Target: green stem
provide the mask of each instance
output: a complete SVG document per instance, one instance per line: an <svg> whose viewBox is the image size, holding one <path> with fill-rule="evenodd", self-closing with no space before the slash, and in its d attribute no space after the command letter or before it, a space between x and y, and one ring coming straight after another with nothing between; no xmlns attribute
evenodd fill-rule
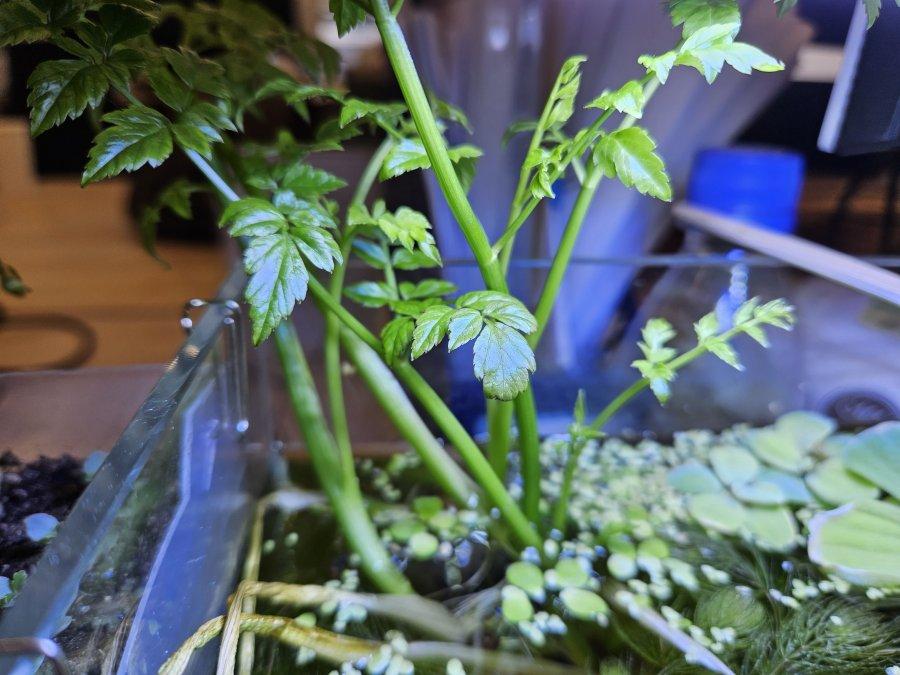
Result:
<svg viewBox="0 0 900 675"><path fill-rule="evenodd" d="M289 321L284 321L276 329L275 340L293 407L309 451L313 467L351 549L360 555L362 568L370 579L385 593L413 593L411 585L391 561L377 532L370 519L356 478L349 479L341 469L341 461L334 440L326 426L312 376L294 327Z"/></svg>
<svg viewBox="0 0 900 675"><path fill-rule="evenodd" d="M497 506L518 539L523 545L540 545L540 539L485 458L475 442L449 409L443 400L412 366L408 361L396 361L391 366L392 370L428 413L442 431L447 440L460 454L476 482L483 488L492 504ZM309 289L312 296L323 308L335 314L351 332L383 358L383 347L380 340L334 299L314 277L309 279Z"/></svg>
<svg viewBox="0 0 900 675"><path fill-rule="evenodd" d="M393 370L400 380L413 394L442 431L448 441L459 453L468 467L473 477L482 487L491 503L496 506L509 525L520 545L540 547L541 538L506 489L504 485L469 434L449 409L443 400L408 362L394 364Z"/></svg>
<svg viewBox="0 0 900 675"><path fill-rule="evenodd" d="M540 476L541 472L540 457L540 444L537 425L536 407L531 387L527 389L515 399L515 408L518 431L519 449L522 470L523 488L523 507L526 515L532 523L538 524L540 520Z"/></svg>
<svg viewBox="0 0 900 675"><path fill-rule="evenodd" d="M529 343L534 348L540 340L549 320L550 315L558 297L562 282L568 267L585 219L604 174L596 163L591 163L564 230L552 262L534 313L538 326L537 330L528 337ZM652 97L660 85L659 80L654 77L645 84L644 91L645 103ZM622 129L632 126L636 121L634 117L628 115L618 127Z"/></svg>
<svg viewBox="0 0 900 675"><path fill-rule="evenodd" d="M341 370L341 358L339 338L340 320L332 313L326 313L323 352L326 386L332 425L345 472L353 472L353 454L345 403ZM353 194L351 205L363 204L367 198L385 158L393 145L393 141L388 137L380 145L369 161ZM329 283L329 292L336 302L340 303L349 259L351 254L354 232L351 227L345 234L341 249L343 262L334 270Z"/></svg>
<svg viewBox="0 0 900 675"><path fill-rule="evenodd" d="M594 430L601 431L612 417L625 405L638 394L650 386L650 379L642 378L633 383L613 399L595 418L589 426ZM674 374L675 373L707 352L708 348L700 343L690 350L677 357L667 364ZM734 327L722 333L718 338L726 341L742 332L745 327ZM755 326L755 321L750 323Z"/></svg>
<svg viewBox="0 0 900 675"><path fill-rule="evenodd" d="M402 32L386 0L371 0L372 11L388 57L433 170L451 210L458 223L479 267L489 289L506 292L506 285L499 266L495 263L488 238L469 201L449 156L444 138L437 124Z"/></svg>
<svg viewBox="0 0 900 675"><path fill-rule="evenodd" d="M426 467L439 485L453 501L463 508L471 508L478 500L477 490L467 475L447 453L434 437L407 397L400 384L378 354L347 329L342 329L340 336L345 352L357 371L395 427L417 452Z"/></svg>
<svg viewBox="0 0 900 675"><path fill-rule="evenodd" d="M505 480L508 467L508 456L510 445L510 438L511 424L514 408L511 402L488 399L486 407L488 436L486 449L489 460L495 472L501 479Z"/></svg>
<svg viewBox="0 0 900 675"><path fill-rule="evenodd" d="M568 505L571 493L575 470L577 466L579 456L583 446L580 442L570 439L567 445L567 455L562 486L556 502L553 507L552 520L552 527L556 530L565 533L568 514Z"/></svg>
<svg viewBox="0 0 900 675"><path fill-rule="evenodd" d="M395 18L391 13L386 0L371 0L372 10L389 59L416 127L444 196L472 251L488 289L508 293L505 276L492 250L487 236L470 203L449 156L444 138L436 122L404 37ZM530 450L527 454L523 452L523 461L533 462L536 456L531 450L538 447L536 411L529 389L515 400L517 417L520 425L519 439ZM525 494L533 500L539 494L539 484L525 482ZM522 471L532 481L539 476L539 466L530 466Z"/></svg>

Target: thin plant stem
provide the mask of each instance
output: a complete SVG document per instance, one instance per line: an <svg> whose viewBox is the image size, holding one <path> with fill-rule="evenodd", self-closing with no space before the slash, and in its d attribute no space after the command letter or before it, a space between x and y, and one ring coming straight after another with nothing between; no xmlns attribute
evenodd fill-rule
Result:
<svg viewBox="0 0 900 675"><path fill-rule="evenodd" d="M333 431L345 472L353 472L353 454L344 396L339 335L340 321L333 313L326 313L323 353L326 387ZM367 164L351 199L351 205L363 204L367 198L376 179L381 166L394 143L389 136L380 145ZM334 299L340 304L347 267L355 232L351 227L346 233L341 247L342 263L336 267L329 281L329 291Z"/></svg>
<svg viewBox="0 0 900 675"><path fill-rule="evenodd" d="M596 431L601 431L612 417L625 405L638 394L650 386L650 380L646 378L640 378L619 394L594 418L589 427ZM692 362L707 352L708 348L701 344L673 359L668 365L674 373ZM719 338L725 342L743 331L743 327L734 327L722 333Z"/></svg>
<svg viewBox="0 0 900 675"><path fill-rule="evenodd" d="M397 430L416 449L424 464L438 484L451 499L462 508L471 508L479 499L477 488L461 468L445 451L434 437L407 397L394 375L375 351L345 327L339 334L345 352L354 367Z"/></svg>
<svg viewBox="0 0 900 675"><path fill-rule="evenodd" d="M295 329L289 321L284 321L277 328L274 336L292 405L307 446L315 472L350 548L360 556L362 568L371 581L384 591L391 593L412 593L412 586L392 562L369 516L355 474L350 478L341 470L341 461L334 440L325 423L312 376Z"/></svg>
<svg viewBox="0 0 900 675"><path fill-rule="evenodd" d="M372 11L389 60L444 196L474 256L488 289L508 293L505 276L492 250L484 229L475 213L451 161L444 138L437 124L402 32L388 5L387 0L371 0ZM534 464L539 441L537 434L537 414L529 384L528 389L515 400L516 413L520 428L518 442L529 450L523 453L523 473L529 478L524 482L525 504L534 503L539 499L539 464Z"/></svg>
<svg viewBox="0 0 900 675"><path fill-rule="evenodd" d="M507 473L510 442L511 423L514 410L514 405L510 402L487 399L486 411L488 436L487 443L487 454L490 462L495 472L501 479L505 479Z"/></svg>
<svg viewBox="0 0 900 675"><path fill-rule="evenodd" d="M596 163L591 163L564 230L549 270L534 313L538 326L536 331L527 337L533 349L540 340L547 325L553 307L558 297L562 282L574 251L575 245L590 207L596 194L597 189L603 177L602 171ZM661 83L654 76L644 87L645 101L649 100ZM619 126L619 130L629 127L635 123L635 117L627 116Z"/></svg>
<svg viewBox="0 0 900 675"><path fill-rule="evenodd" d="M566 528L568 513L568 507L575 471L578 464L578 459L583 448L583 441L570 438L567 444L567 454L562 486L552 511L551 524L552 528L564 533Z"/></svg>
<svg viewBox="0 0 900 675"><path fill-rule="evenodd" d="M441 430L448 442L452 444L468 467L474 479L484 490L488 499L500 512L510 527L517 541L524 546L539 546L542 539L517 504L469 434L449 409L443 400L408 362L401 362L394 365L394 371L399 379L413 394Z"/></svg>
<svg viewBox="0 0 900 675"><path fill-rule="evenodd" d="M526 517L537 525L540 521L540 444L537 423L536 406L532 390L529 386L515 401L515 408L518 433L519 452L520 456L523 485L523 507Z"/></svg>

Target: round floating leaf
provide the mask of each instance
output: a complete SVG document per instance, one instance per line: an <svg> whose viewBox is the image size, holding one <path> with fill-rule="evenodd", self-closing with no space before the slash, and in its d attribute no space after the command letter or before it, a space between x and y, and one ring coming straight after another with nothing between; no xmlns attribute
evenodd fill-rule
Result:
<svg viewBox="0 0 900 675"><path fill-rule="evenodd" d="M819 449L822 453L829 457L840 457L845 447L852 442L855 436L849 433L839 433L831 436L822 443Z"/></svg>
<svg viewBox="0 0 900 675"><path fill-rule="evenodd" d="M773 467L798 474L806 464L806 457L791 434L783 430L771 427L754 430L749 435L749 443L754 453L760 460Z"/></svg>
<svg viewBox="0 0 900 675"><path fill-rule="evenodd" d="M775 427L780 431L784 432L792 438L801 451L806 452L819 445L835 431L837 425L832 419L817 413L805 411L795 411L781 416L775 423Z"/></svg>
<svg viewBox="0 0 900 675"><path fill-rule="evenodd" d="M444 504L440 497L431 495L418 497L412 501L412 510L423 519L426 520L434 516L443 509Z"/></svg>
<svg viewBox="0 0 900 675"><path fill-rule="evenodd" d="M54 537L60 522L54 516L44 513L36 513L25 517L23 521L28 538L36 542L40 542L48 540Z"/></svg>
<svg viewBox="0 0 900 675"><path fill-rule="evenodd" d="M668 472L667 480L670 486L681 492L689 494L718 493L723 487L714 473L707 467L694 460L690 460Z"/></svg>
<svg viewBox="0 0 900 675"><path fill-rule="evenodd" d="M758 482L763 482L772 483L778 486L785 498L786 502L797 504L807 504L813 501L813 496L809 491L804 481L797 476L783 471L767 468L763 468L757 476Z"/></svg>
<svg viewBox="0 0 900 675"><path fill-rule="evenodd" d="M516 586L504 586L502 593L501 611L505 619L511 623L517 623L520 621L529 621L534 615L534 610L531 601L526 593L521 589Z"/></svg>
<svg viewBox="0 0 900 675"><path fill-rule="evenodd" d="M669 548L665 541L656 537L652 537L641 542L638 547L637 554L640 557L645 557L663 559L669 557Z"/></svg>
<svg viewBox="0 0 900 675"><path fill-rule="evenodd" d="M407 543L414 534L426 531L425 525L420 520L411 517L405 518L392 524L388 530L391 538L398 543Z"/></svg>
<svg viewBox="0 0 900 675"><path fill-rule="evenodd" d="M506 568L506 578L507 582L523 590L531 597L537 599L542 599L544 596L544 590L543 586L544 580L542 569L532 563L521 561L513 563Z"/></svg>
<svg viewBox="0 0 900 675"><path fill-rule="evenodd" d="M751 483L739 483L732 486L732 491L735 496L743 502L747 503L763 505L777 505L786 503L787 499L777 484L764 481L756 481Z"/></svg>
<svg viewBox="0 0 900 675"><path fill-rule="evenodd" d="M858 500L876 499L879 493L879 488L866 480L847 471L840 459L832 458L822 463L812 472L806 476L806 482L811 491L824 502L830 505L838 505Z"/></svg>
<svg viewBox="0 0 900 675"><path fill-rule="evenodd" d="M868 480L900 500L900 422L885 422L863 432L848 442L841 455L844 466L850 471Z"/></svg>
<svg viewBox="0 0 900 675"><path fill-rule="evenodd" d="M437 553L439 546L439 541L433 534L426 532L418 532L409 537L409 548L413 557L418 560L426 560L432 558Z"/></svg>
<svg viewBox="0 0 900 675"><path fill-rule="evenodd" d="M816 514L809 522L808 554L811 560L854 584L874 586L900 586L900 507L883 501L866 501L848 504L833 510Z"/></svg>
<svg viewBox="0 0 900 675"><path fill-rule="evenodd" d="M589 583L590 575L579 559L573 558L566 558L558 561L553 570L551 577L554 584L557 588L576 587L584 587Z"/></svg>
<svg viewBox="0 0 900 675"><path fill-rule="evenodd" d="M703 494L691 496L688 501L688 511L695 520L703 526L709 529L730 534L736 533L745 520L745 508L730 495L725 493L717 493L715 494Z"/></svg>
<svg viewBox="0 0 900 675"><path fill-rule="evenodd" d="M607 603L597 594L587 590L579 588L570 587L564 589L560 594L560 598L569 613L577 618L587 620L594 620L601 616L605 617L609 610Z"/></svg>
<svg viewBox="0 0 900 675"><path fill-rule="evenodd" d="M609 573L614 577L620 580L627 580L636 576L638 570L637 563L634 557L629 556L617 553L614 553L608 557L607 564Z"/></svg>
<svg viewBox="0 0 900 675"><path fill-rule="evenodd" d="M754 540L761 548L772 551L787 551L793 548L796 544L798 533L796 520L789 509L782 507L752 506L746 509L745 525Z"/></svg>
<svg viewBox="0 0 900 675"><path fill-rule="evenodd" d="M723 483L730 485L737 483L748 483L754 479L760 468L759 461L748 450L735 446L720 446L711 450L709 457L716 474Z"/></svg>

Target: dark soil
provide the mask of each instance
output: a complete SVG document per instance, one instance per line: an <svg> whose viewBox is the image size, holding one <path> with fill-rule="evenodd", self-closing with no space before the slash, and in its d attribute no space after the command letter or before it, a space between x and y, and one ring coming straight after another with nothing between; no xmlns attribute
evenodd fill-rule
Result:
<svg viewBox="0 0 900 675"><path fill-rule="evenodd" d="M12 577L15 572L22 570L29 572L39 558L46 544L31 541L26 535L23 519L34 513L47 513L63 521L87 485L81 461L67 455L55 458L42 457L32 462L24 463L8 450L0 456L0 576Z"/></svg>

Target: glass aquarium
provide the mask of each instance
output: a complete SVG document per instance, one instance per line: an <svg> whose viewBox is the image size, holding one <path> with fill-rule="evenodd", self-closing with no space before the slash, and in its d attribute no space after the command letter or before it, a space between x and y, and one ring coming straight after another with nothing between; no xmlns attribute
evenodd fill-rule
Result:
<svg viewBox="0 0 900 675"><path fill-rule="evenodd" d="M276 455L287 456L292 473L302 474L304 453L272 349L250 349L237 300L244 276L236 271L225 283L217 300L206 304L185 343L134 416L37 565L14 605L0 616L0 638L42 637L56 641L73 673L154 673L170 654L206 620L221 613L244 568L248 539L266 487L283 481ZM578 389L585 389L589 409L596 413L637 376L632 367L640 328L652 315L667 318L678 332L677 347L692 343L694 320L714 310L725 324L735 307L751 297L786 298L796 307L797 327L791 332L772 331L772 348L766 351L744 337L735 344L747 372L740 373L713 358L700 359L678 375L670 404L661 408L650 394L641 395L612 422L610 431L624 436L669 438L674 431L703 427L716 430L738 423L765 424L787 411L802 409L824 412L848 430L898 418L900 407L900 308L764 257L730 253L705 256L686 255L576 260L563 290L563 302L584 307L573 319L592 327L589 340L575 340L571 324L554 320L545 336L534 381L543 434L565 431ZM451 355L434 352L415 363L476 435L484 430L480 391L472 386L470 355L462 349ZM347 406L354 411L351 433L359 453L383 457L404 447L356 375L347 370ZM293 316L314 370L322 343L322 321L313 309L302 305ZM518 261L510 274L516 287L538 291L549 264L545 260ZM315 556L299 555L276 561L280 580L309 578L302 565L316 566ZM0 658L0 673L22 674L51 667L29 655ZM90 395L92 410L120 404L122 396L113 378ZM215 671L216 645L208 645L191 663L191 672L207 673ZM105 447L88 426L63 443ZM311 538L327 539L332 526L312 518L306 530ZM366 310L365 322L376 328L386 318L377 310ZM879 265L900 271L900 259L881 259ZM10 397L13 385L0 379L0 391ZM31 375L13 388L30 387ZM608 279L610 284L595 288L596 279ZM22 440L6 441L15 450Z"/></svg>

